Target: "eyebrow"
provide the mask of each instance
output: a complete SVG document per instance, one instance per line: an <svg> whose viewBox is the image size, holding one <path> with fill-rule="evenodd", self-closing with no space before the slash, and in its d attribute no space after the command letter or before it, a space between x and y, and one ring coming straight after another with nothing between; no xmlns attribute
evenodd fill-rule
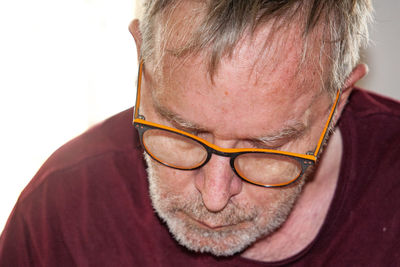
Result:
<svg viewBox="0 0 400 267"><path fill-rule="evenodd" d="M302 122L298 121L294 122L290 125L286 125L275 133L269 134L261 137L255 138L254 138L250 141L256 141L254 142L262 143L267 145L273 143L277 141L286 140L294 140L299 138L304 135L304 134L308 128L308 126Z"/></svg>
<svg viewBox="0 0 400 267"><path fill-rule="evenodd" d="M165 107L160 105L157 100L156 102L155 100L154 105L155 109L158 114L165 119L173 124L175 127L187 130L187 131L198 132L209 132L206 128L189 121L183 118L179 115L170 110Z"/></svg>
<svg viewBox="0 0 400 267"><path fill-rule="evenodd" d="M258 137L250 138L246 139L246 140L254 143L263 144L270 147L271 143L283 140L294 140L300 138L304 134L308 127L305 123L298 121L293 121L289 124L285 125L280 129L274 133ZM190 132L210 132L208 129L197 124L189 121L183 118L179 115L165 107L160 105L156 100L154 104L157 113L162 117L173 124L177 128Z"/></svg>

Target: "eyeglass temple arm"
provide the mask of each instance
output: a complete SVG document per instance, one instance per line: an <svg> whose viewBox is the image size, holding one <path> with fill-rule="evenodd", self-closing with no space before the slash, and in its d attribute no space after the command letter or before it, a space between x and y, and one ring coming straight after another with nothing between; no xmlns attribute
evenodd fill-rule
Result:
<svg viewBox="0 0 400 267"><path fill-rule="evenodd" d="M317 146L313 154L317 159L319 155L322 150L321 151L321 147L325 140L328 136L328 130L336 110L341 94L341 89L339 89L337 93L336 99L335 99L333 108L331 108L331 113L330 111L329 117L324 128L323 133L320 138L318 142Z"/></svg>
<svg viewBox="0 0 400 267"><path fill-rule="evenodd" d="M140 115L139 115L140 97L141 96L140 92L141 86L142 74L143 64L143 60L141 60L139 66L138 71L137 86L136 97L136 101L134 109L134 114L133 119L137 119Z"/></svg>

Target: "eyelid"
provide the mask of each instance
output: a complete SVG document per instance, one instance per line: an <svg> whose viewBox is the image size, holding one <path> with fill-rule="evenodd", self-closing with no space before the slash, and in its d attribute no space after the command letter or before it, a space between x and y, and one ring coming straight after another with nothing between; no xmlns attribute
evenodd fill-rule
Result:
<svg viewBox="0 0 400 267"><path fill-rule="evenodd" d="M202 133L206 132L201 129L190 127L186 127L173 120L167 119L169 118L164 118L172 127L181 131L183 131L193 135L197 136L201 133Z"/></svg>
<svg viewBox="0 0 400 267"><path fill-rule="evenodd" d="M278 142L266 142L259 140L247 140L250 144L256 148L265 149L276 149L281 147L287 143L289 141L285 140L281 140Z"/></svg>
<svg viewBox="0 0 400 267"><path fill-rule="evenodd" d="M276 149L281 148L286 145L299 139L303 136L304 132L294 135L285 136L278 138L271 138L271 140L262 140L262 138L258 139L250 140L250 142L254 143L256 147L270 149Z"/></svg>
<svg viewBox="0 0 400 267"><path fill-rule="evenodd" d="M192 123L186 121L181 119L176 115L171 112L167 111L159 106L156 107L156 112L160 118L161 119L166 122L170 126L174 128L191 134L196 135L201 132L207 132L206 130L200 127L196 127L196 125L192 126Z"/></svg>

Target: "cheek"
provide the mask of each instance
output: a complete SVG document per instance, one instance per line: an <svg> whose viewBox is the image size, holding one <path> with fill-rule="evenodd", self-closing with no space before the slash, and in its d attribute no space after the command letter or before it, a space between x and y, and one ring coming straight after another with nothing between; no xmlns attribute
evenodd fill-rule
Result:
<svg viewBox="0 0 400 267"><path fill-rule="evenodd" d="M194 176L196 171L186 171L178 170L171 168L167 167L152 160L150 165L154 174L152 180L153 178L164 195L165 193L166 197L169 194L173 194L175 195L180 194L184 195L193 193L195 191L194 180Z"/></svg>
<svg viewBox="0 0 400 267"><path fill-rule="evenodd" d="M280 207L290 205L296 200L302 188L303 182L298 182L293 185L288 187L278 188L267 188L257 187L251 184L247 184L243 187L243 191L237 197L238 203L247 203L251 206L257 207L265 213L269 213L274 210Z"/></svg>

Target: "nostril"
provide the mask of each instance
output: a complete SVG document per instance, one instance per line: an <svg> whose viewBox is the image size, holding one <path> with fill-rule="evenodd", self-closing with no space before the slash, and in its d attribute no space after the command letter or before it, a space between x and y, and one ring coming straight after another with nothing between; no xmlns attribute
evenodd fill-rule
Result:
<svg viewBox="0 0 400 267"><path fill-rule="evenodd" d="M202 197L204 205L206 206L209 211L218 212L224 208L232 197L240 193L242 189L242 181L233 171L229 163L229 159L227 158L213 155L209 162L199 170L195 177L195 185Z"/></svg>

